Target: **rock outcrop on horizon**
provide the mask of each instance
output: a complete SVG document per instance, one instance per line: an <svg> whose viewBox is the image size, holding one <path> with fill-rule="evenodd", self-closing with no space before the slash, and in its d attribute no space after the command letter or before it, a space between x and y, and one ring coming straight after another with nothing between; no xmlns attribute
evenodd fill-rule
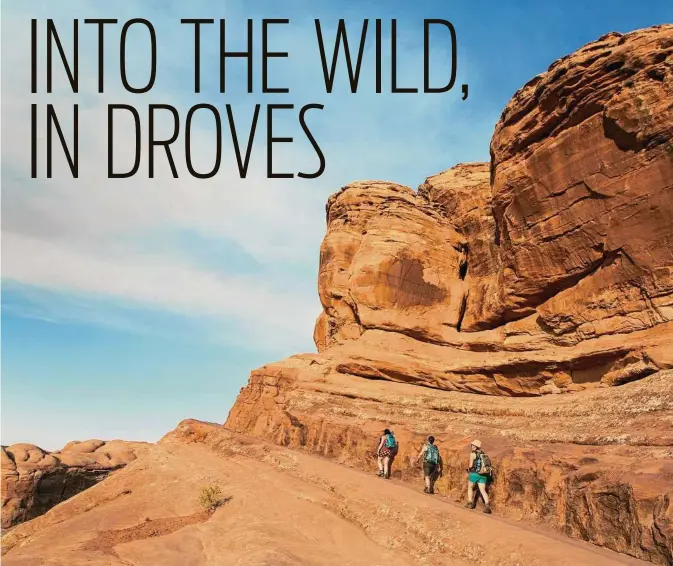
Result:
<svg viewBox="0 0 673 566"><path fill-rule="evenodd" d="M313 331L318 353L299 355L254 370L227 418L226 428L317 452L360 469L375 469L374 445L381 429L392 425L403 446L395 466L400 477L416 481L418 474L411 461L428 433L436 435L449 468L439 488L456 500L462 496L467 445L479 435L495 458L498 470L493 488L495 514L536 521L545 527L665 565L673 561L673 222L673 25L664 25L624 34L611 33L554 63L516 93L498 121L491 143L491 163L462 164L429 178L416 190L389 182L370 181L351 183L332 196L327 203L327 231L321 247L318 288L323 308Z"/></svg>
<svg viewBox="0 0 673 566"><path fill-rule="evenodd" d="M142 442L88 440L70 442L61 451L49 452L31 444L23 443L1 447L2 491L2 528L6 529L41 515L54 506L103 480L113 471L123 467L147 450L150 444Z"/></svg>

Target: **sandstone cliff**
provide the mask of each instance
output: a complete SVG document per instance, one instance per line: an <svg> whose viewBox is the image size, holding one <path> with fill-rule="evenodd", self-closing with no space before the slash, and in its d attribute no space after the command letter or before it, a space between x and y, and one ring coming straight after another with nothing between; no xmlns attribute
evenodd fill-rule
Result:
<svg viewBox="0 0 673 566"><path fill-rule="evenodd" d="M491 163L461 165L429 178L416 190L391 183L370 181L349 184L327 202L327 231L321 247L318 288L323 308L313 333L319 354L299 355L254 371L230 413L227 428L318 452L361 469L374 469L374 443L383 426L393 425L403 447L395 467L403 479L419 476L409 460L429 432L438 437L448 469L440 489L457 500L463 488L468 440L478 434L496 459L498 471L493 488L495 513L535 521L560 532L663 564L673 561L673 270L673 28L669 24L625 34L609 34L558 61L518 91L502 113L491 141Z"/></svg>
<svg viewBox="0 0 673 566"><path fill-rule="evenodd" d="M148 448L151 444L138 442L89 440L84 442L77 441L68 443L62 450L50 453L34 445L25 443L2 447L1 455L2 485L2 528L6 529L19 523L41 515L59 503L94 485L106 477L113 471L125 466Z"/></svg>

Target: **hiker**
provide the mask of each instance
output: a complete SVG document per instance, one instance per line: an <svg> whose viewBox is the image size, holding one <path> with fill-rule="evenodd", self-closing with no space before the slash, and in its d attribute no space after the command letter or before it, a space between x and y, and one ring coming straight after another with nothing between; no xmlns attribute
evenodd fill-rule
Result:
<svg viewBox="0 0 673 566"><path fill-rule="evenodd" d="M470 464L467 470L468 474L468 494L467 492L468 501L465 506L473 510L476 506L474 487L476 484L485 504L484 512L490 514L492 511L489 502L489 497L486 490L486 487L491 475L492 470L490 458L482 451L482 445L480 441L476 439L471 442Z"/></svg>
<svg viewBox="0 0 673 566"><path fill-rule="evenodd" d="M377 449L378 475L383 478L388 479L390 478L392 463L398 451L399 447L392 431L385 429L381 438Z"/></svg>
<svg viewBox="0 0 673 566"><path fill-rule="evenodd" d="M434 484L437 478L441 475L442 467L442 463L438 447L434 444L435 440L434 436L429 436L426 442L417 457L416 462L417 464L423 456L423 465L425 486L424 493L434 494Z"/></svg>

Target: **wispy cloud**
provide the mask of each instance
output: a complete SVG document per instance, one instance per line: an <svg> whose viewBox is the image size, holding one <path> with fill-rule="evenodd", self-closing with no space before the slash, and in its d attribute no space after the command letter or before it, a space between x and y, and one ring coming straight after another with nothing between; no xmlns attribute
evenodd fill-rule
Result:
<svg viewBox="0 0 673 566"><path fill-rule="evenodd" d="M222 275L207 269L201 269L173 256L154 255L149 257L129 251L119 254L98 255L95 250L78 250L70 246L7 234L4 238L5 253L4 264L12 281L33 286L45 286L55 290L104 295L182 314L206 317L234 317L264 329L263 334L271 335L285 332L296 333L310 325L316 314L316 302L307 303L302 296L274 288L273 282L239 275Z"/></svg>

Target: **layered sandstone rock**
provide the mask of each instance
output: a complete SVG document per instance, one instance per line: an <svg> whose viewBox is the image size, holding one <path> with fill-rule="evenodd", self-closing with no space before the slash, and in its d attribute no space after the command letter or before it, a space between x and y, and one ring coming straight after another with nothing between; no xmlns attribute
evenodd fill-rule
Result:
<svg viewBox="0 0 673 566"><path fill-rule="evenodd" d="M319 350L358 337L365 328L378 328L417 335L424 338L441 337L446 329L455 329L460 326L467 289L463 279L466 257L466 242L447 218L407 187L383 182L363 182L350 185L331 197L327 205L327 220L329 229L322 243L320 254L319 291L324 311L316 326L315 336Z"/></svg>
<svg viewBox="0 0 673 566"><path fill-rule="evenodd" d="M673 319L673 196L673 32L670 25L622 35L610 34L551 65L548 72L533 79L514 96L498 122L491 144L493 209L498 232L503 278L501 313L503 320L524 317L538 309L541 327L574 341L587 337L641 330Z"/></svg>
<svg viewBox="0 0 673 566"><path fill-rule="evenodd" d="M434 434L444 462L444 475L437 485L437 492L456 501L464 501L470 440L480 438L496 466L495 481L490 489L495 514L538 523L546 528L660 564L669 564L673 558L673 371L664 371L618 388L601 389L570 395L543 396L517 403L503 396L478 396L344 375L326 368L321 355L303 355L255 370L231 411L225 427L296 448L302 448L359 469L376 471L375 446L384 426L393 429L401 447L393 467L394 477L415 483L421 489L421 469L414 461L427 434Z"/></svg>
<svg viewBox="0 0 673 566"><path fill-rule="evenodd" d="M327 205L327 232L321 248L319 291L324 309L316 324L315 337L319 351L360 340L371 330L382 330L449 347L437 356L440 361L427 377L443 389L461 389L462 374L474 374L480 358L455 351L536 352L526 356L489 356L482 365L493 369L476 391L527 394L625 382L673 366L671 323L673 317L673 130L673 31L669 25L624 35L611 34L552 65L548 72L535 78L514 96L496 127L491 146L492 164L466 164L428 178L417 192L386 182L355 182L331 197ZM388 348L377 355L377 344L368 343L366 351L372 366L354 372L387 375ZM529 376L525 388L512 383L512 376Z"/></svg>
<svg viewBox="0 0 673 566"><path fill-rule="evenodd" d="M557 531L663 564L673 561L673 223L673 25L606 36L557 62L515 94L498 123L491 143L491 164L465 164L428 178L417 191L387 182L351 183L329 199L318 286L323 309L314 329L318 354L296 356L255 370L228 417L227 428L318 452L364 470L373 468L373 445L382 428L393 425L404 446L396 467L404 477L415 478L408 460L429 432L440 438L448 471L442 485L444 493L457 499L464 483L464 451L473 435L484 437L500 469L493 489L496 514L532 519Z"/></svg>
<svg viewBox="0 0 673 566"><path fill-rule="evenodd" d="M68 443L62 450L50 453L34 445L22 443L2 448L1 454L2 486L2 528L5 529L43 514L53 506L94 485L106 477L113 471L126 465L146 450L150 445L146 443L119 441L88 440L83 442L76 441Z"/></svg>

